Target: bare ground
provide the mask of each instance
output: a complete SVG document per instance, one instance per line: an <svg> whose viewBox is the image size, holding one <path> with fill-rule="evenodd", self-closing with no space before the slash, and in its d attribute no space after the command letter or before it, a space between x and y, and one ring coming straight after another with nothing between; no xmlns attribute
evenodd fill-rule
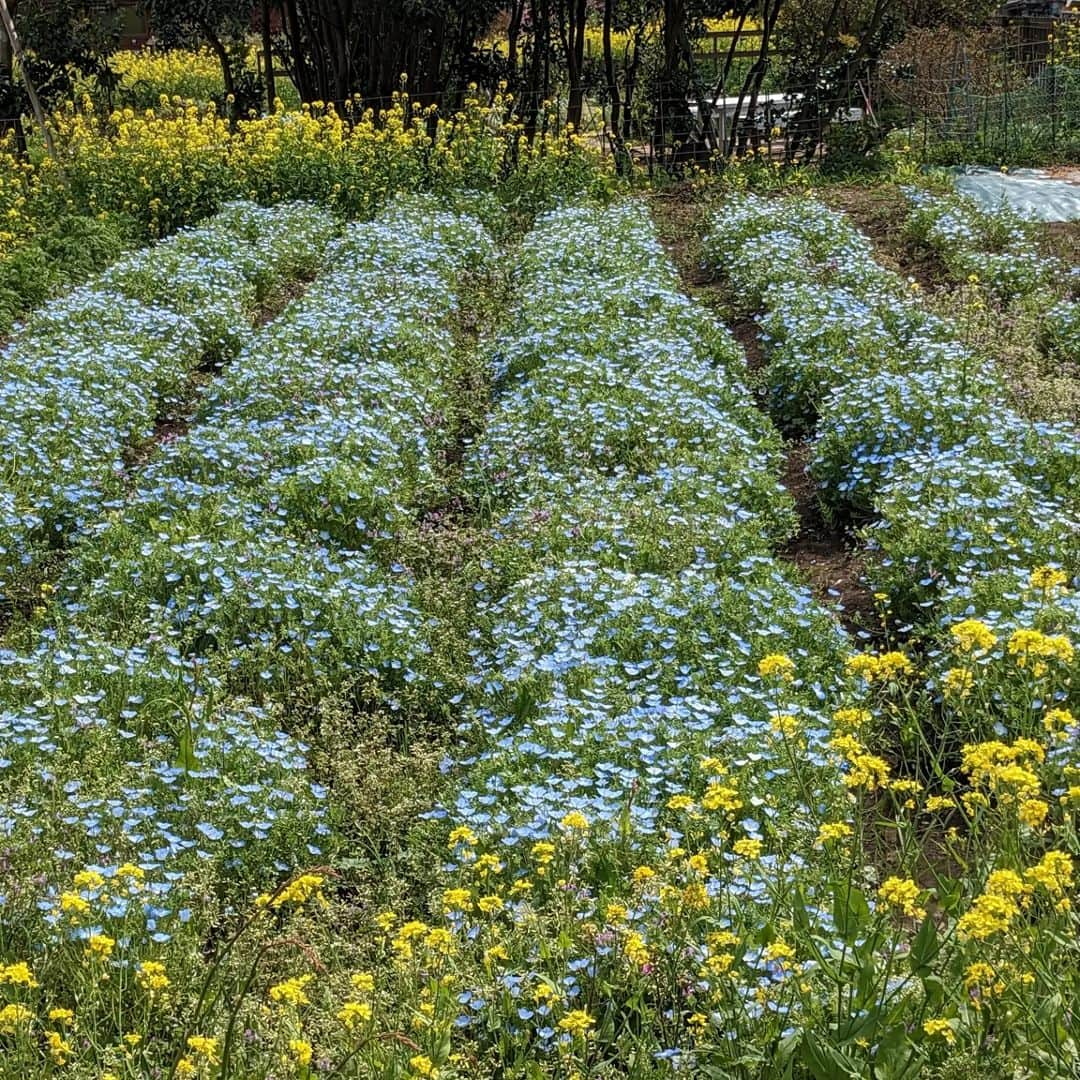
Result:
<svg viewBox="0 0 1080 1080"><path fill-rule="evenodd" d="M874 617L873 597L862 582L863 562L849 535L824 520L813 481L805 472L810 450L806 442L790 443L782 482L795 501L799 522L797 534L776 554L797 566L820 601L835 612L848 630L872 627ZM654 196L652 207L661 240L680 272L684 289L725 321L745 352L748 374L752 383L765 366L766 360L758 334L757 321L738 314L726 287L703 267L700 244L706 207L688 191Z"/></svg>

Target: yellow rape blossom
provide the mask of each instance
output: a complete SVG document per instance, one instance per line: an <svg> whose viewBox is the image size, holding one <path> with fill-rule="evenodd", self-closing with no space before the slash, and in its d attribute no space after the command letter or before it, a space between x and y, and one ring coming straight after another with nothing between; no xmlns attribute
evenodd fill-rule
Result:
<svg viewBox="0 0 1080 1080"><path fill-rule="evenodd" d="M769 962L774 962L783 965L789 964L796 956L796 949L782 940L777 940L765 947L762 954L764 959Z"/></svg>
<svg viewBox="0 0 1080 1080"><path fill-rule="evenodd" d="M149 960L142 963L136 973L136 983L143 989L153 994L168 989L170 981L167 975L165 965L158 961Z"/></svg>
<svg viewBox="0 0 1080 1080"><path fill-rule="evenodd" d="M758 664L758 674L763 678L785 683L793 681L795 674L795 663L785 654L769 654L761 659Z"/></svg>
<svg viewBox="0 0 1080 1080"><path fill-rule="evenodd" d="M314 976L309 973L304 975L288 979L270 987L268 994L270 1000L276 1004L296 1008L308 1005L310 1003L305 991L307 986L313 981Z"/></svg>
<svg viewBox="0 0 1080 1080"><path fill-rule="evenodd" d="M923 891L915 881L892 876L886 879L878 889L878 897L887 905L907 917L914 918L924 918L927 911L918 903Z"/></svg>
<svg viewBox="0 0 1080 1080"><path fill-rule="evenodd" d="M815 846L820 847L833 842L850 838L853 834L852 825L842 822L824 823L820 826L815 842Z"/></svg>
<svg viewBox="0 0 1080 1080"><path fill-rule="evenodd" d="M108 935L102 934L94 934L89 938L86 948L86 954L92 958L102 960L108 959L112 954L116 944L116 940Z"/></svg>
<svg viewBox="0 0 1080 1080"><path fill-rule="evenodd" d="M871 723L873 716L869 710L849 707L835 710L832 716L833 722L837 728L843 730L856 731Z"/></svg>
<svg viewBox="0 0 1080 1080"><path fill-rule="evenodd" d="M721 810L731 813L738 811L744 805L737 789L731 786L716 782L712 782L707 788L701 800L701 804L704 809L712 811Z"/></svg>
<svg viewBox="0 0 1080 1080"><path fill-rule="evenodd" d="M188 1050L193 1054L203 1059L210 1065L220 1064L219 1053L219 1040L216 1038L196 1035L188 1037L186 1043Z"/></svg>
<svg viewBox="0 0 1080 1080"><path fill-rule="evenodd" d="M1008 653L1015 658L1019 667L1026 668L1030 665L1033 673L1039 678L1046 670L1045 660L1055 660L1063 664L1071 663L1074 653L1073 645L1065 635L1047 635L1035 629L1022 628L1013 632L1008 641Z"/></svg>
<svg viewBox="0 0 1080 1080"><path fill-rule="evenodd" d="M462 888L452 888L444 891L442 899L444 907L452 911L456 910L466 912L470 911L472 907L472 898L469 890Z"/></svg>
<svg viewBox="0 0 1080 1080"><path fill-rule="evenodd" d="M438 1076L438 1070L429 1056L418 1054L410 1058L409 1065L414 1077L424 1078L422 1080L435 1080Z"/></svg>
<svg viewBox="0 0 1080 1080"><path fill-rule="evenodd" d="M288 1044L288 1049L291 1059L300 1067L306 1067L310 1065L313 1055L313 1048L310 1042L303 1039L291 1039Z"/></svg>
<svg viewBox="0 0 1080 1080"><path fill-rule="evenodd" d="M1063 852L1053 850L1046 853L1040 862L1024 871L1024 878L1028 883L1040 886L1054 896L1059 896L1072 886L1074 878L1074 868L1071 856Z"/></svg>
<svg viewBox="0 0 1080 1080"><path fill-rule="evenodd" d="M373 1013L372 1006L368 1002L354 1001L346 1001L338 1013L337 1018L349 1032L371 1020Z"/></svg>
<svg viewBox="0 0 1080 1080"><path fill-rule="evenodd" d="M284 887L269 903L272 908L277 909L288 903L300 907L313 898L325 905L326 902L321 890L324 883L323 876L316 874L303 874Z"/></svg>
<svg viewBox="0 0 1080 1080"><path fill-rule="evenodd" d="M45 1035L47 1047L50 1058L55 1065L64 1066L72 1052L71 1044L57 1031L46 1031Z"/></svg>
<svg viewBox="0 0 1080 1080"><path fill-rule="evenodd" d="M981 621L976 619L966 619L950 627L951 635L959 650L976 656L984 654L992 649L997 644L997 637L989 627Z"/></svg>
<svg viewBox="0 0 1080 1080"><path fill-rule="evenodd" d="M846 670L849 675L862 678L871 684L877 682L884 683L894 681L901 676L911 674L914 669L910 661L903 653L892 651L878 655L860 654L850 657L846 664Z"/></svg>
<svg viewBox="0 0 1080 1080"><path fill-rule="evenodd" d="M635 966L642 967L650 962L650 954L643 937L639 933L631 931L627 936L623 949L625 957Z"/></svg>
<svg viewBox="0 0 1080 1080"><path fill-rule="evenodd" d="M945 672L941 682L942 693L947 698L963 700L969 697L974 684L974 677L972 671L966 668L952 668Z"/></svg>
<svg viewBox="0 0 1080 1080"><path fill-rule="evenodd" d="M103 888L105 884L105 879L99 872L91 870L83 870L76 873L73 877L73 884L76 889L87 891L94 891Z"/></svg>
<svg viewBox="0 0 1080 1080"><path fill-rule="evenodd" d="M1039 590L1049 594L1065 585L1068 579L1065 571L1047 566L1042 566L1035 569L1030 576L1029 584L1032 589Z"/></svg>
<svg viewBox="0 0 1080 1080"><path fill-rule="evenodd" d="M591 1028L596 1024L594 1019L586 1010L575 1010L566 1014L558 1023L559 1028L570 1033L574 1037L586 1037Z"/></svg>
<svg viewBox="0 0 1080 1080"><path fill-rule="evenodd" d="M9 1003L0 1009L0 1034L14 1035L22 1028L29 1024L33 1017L33 1012L26 1006L19 1003Z"/></svg>
<svg viewBox="0 0 1080 1080"><path fill-rule="evenodd" d="M926 1020L923 1024L923 1030L928 1037L938 1037L942 1039L950 1045L955 1044L956 1040L956 1035L951 1023L949 1020L941 1018L933 1018Z"/></svg>
<svg viewBox="0 0 1080 1080"><path fill-rule="evenodd" d="M31 989L37 988L39 985L28 964L24 961L19 961L6 966L0 965L0 985L9 985Z"/></svg>
<svg viewBox="0 0 1080 1080"><path fill-rule="evenodd" d="M478 840L476 835L468 826L458 826L451 831L448 840L448 847L454 849L460 845L466 847L476 847Z"/></svg>
<svg viewBox="0 0 1080 1080"><path fill-rule="evenodd" d="M77 892L65 891L60 894L60 911L75 920L90 911L91 907L90 903Z"/></svg>
<svg viewBox="0 0 1080 1080"><path fill-rule="evenodd" d="M1021 803L1018 810L1018 817L1022 824L1034 829L1040 828L1044 823L1048 813L1049 807L1047 803L1040 799L1028 799Z"/></svg>

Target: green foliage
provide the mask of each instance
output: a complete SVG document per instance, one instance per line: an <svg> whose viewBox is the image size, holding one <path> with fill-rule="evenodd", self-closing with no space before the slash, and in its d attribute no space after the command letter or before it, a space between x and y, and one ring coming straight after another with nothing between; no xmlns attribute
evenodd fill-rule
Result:
<svg viewBox="0 0 1080 1080"><path fill-rule="evenodd" d="M0 333L6 333L18 317L64 288L83 281L116 259L134 241L135 231L132 222L119 215L94 216L69 214L45 224L30 244L17 248L0 261Z"/></svg>

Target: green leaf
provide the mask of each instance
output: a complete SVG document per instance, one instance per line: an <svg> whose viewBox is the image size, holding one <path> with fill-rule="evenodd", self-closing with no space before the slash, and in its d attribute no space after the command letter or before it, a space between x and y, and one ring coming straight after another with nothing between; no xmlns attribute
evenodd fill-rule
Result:
<svg viewBox="0 0 1080 1080"><path fill-rule="evenodd" d="M855 1062L835 1048L818 1040L811 1031L807 1031L803 1033L802 1052L802 1060L816 1080L841 1080L858 1077L860 1070Z"/></svg>
<svg viewBox="0 0 1080 1080"><path fill-rule="evenodd" d="M841 936L849 943L853 943L862 929L869 923L870 911L865 895L858 889L848 883L840 883L835 887L833 910L834 919Z"/></svg>
<svg viewBox="0 0 1080 1080"><path fill-rule="evenodd" d="M929 1011L936 1012L945 1000L945 990L943 980L938 975L928 975L921 980L926 996L926 1006Z"/></svg>
<svg viewBox="0 0 1080 1080"><path fill-rule="evenodd" d="M930 972L932 963L939 951L937 928L932 918L927 915L921 926L913 944L910 955L911 973L921 976Z"/></svg>

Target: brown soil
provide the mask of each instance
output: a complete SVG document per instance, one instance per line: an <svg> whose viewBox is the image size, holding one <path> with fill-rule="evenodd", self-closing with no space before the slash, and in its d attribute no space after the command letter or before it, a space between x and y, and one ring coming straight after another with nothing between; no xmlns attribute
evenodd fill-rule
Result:
<svg viewBox="0 0 1080 1080"><path fill-rule="evenodd" d="M748 370L755 374L763 370L766 365L766 360L759 334L759 326L755 319L739 319L729 325L730 330L745 352Z"/></svg>
<svg viewBox="0 0 1080 1080"><path fill-rule="evenodd" d="M811 447L803 442L790 445L782 483L794 499L799 519L799 531L780 553L800 569L820 601L828 607L836 609L841 622L849 631L874 629L875 611L872 595L863 582L864 561L848 535L826 521L822 515L815 485L806 472Z"/></svg>
<svg viewBox="0 0 1080 1080"><path fill-rule="evenodd" d="M797 566L819 600L834 611L847 630L872 629L876 621L872 595L862 582L863 562L850 537L827 522L822 516L814 483L805 471L811 449L806 442L791 443L782 482L794 499L799 519L799 531L777 555ZM662 243L678 268L686 291L722 317L746 354L748 372L753 376L764 370L766 362L756 319L731 315L734 306L724 284L702 267L700 244L705 208L688 190L655 196L651 204Z"/></svg>
<svg viewBox="0 0 1080 1080"><path fill-rule="evenodd" d="M909 212L907 200L897 186L890 184L867 186L855 184L836 184L823 188L817 193L823 202L847 214L853 222L873 243L877 260L889 268L916 281L924 289L936 289L944 283L946 275L940 263L932 253L917 248L906 240L902 231L902 225Z"/></svg>
<svg viewBox="0 0 1080 1080"><path fill-rule="evenodd" d="M1046 174L1056 179L1080 185L1080 166L1070 165L1051 165L1042 169Z"/></svg>
<svg viewBox="0 0 1080 1080"><path fill-rule="evenodd" d="M287 306L304 294L314 277L309 275L289 282L269 295L253 318L253 325L257 328L263 327L281 314Z"/></svg>
<svg viewBox="0 0 1080 1080"><path fill-rule="evenodd" d="M701 288L717 284L715 277L702 266L700 241L705 224L706 208L689 186L653 193L650 197L650 205L660 240L677 267L687 291L694 292Z"/></svg>
<svg viewBox="0 0 1080 1080"><path fill-rule="evenodd" d="M1044 224L1044 241L1047 253L1075 266L1080 266L1080 221L1071 221L1067 222L1053 222Z"/></svg>

